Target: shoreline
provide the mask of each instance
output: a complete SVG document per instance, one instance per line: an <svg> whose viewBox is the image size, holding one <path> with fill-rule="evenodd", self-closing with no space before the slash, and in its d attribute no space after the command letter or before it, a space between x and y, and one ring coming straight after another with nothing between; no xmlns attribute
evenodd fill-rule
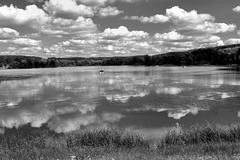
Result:
<svg viewBox="0 0 240 160"><path fill-rule="evenodd" d="M54 68L52 69L56 68L60 68L75 67L73 68L82 67L108 67L115 66L132 67L178 67L182 68L193 67L220 67L233 68L240 69L240 65L235 64L231 65L214 65L208 64L210 65L93 65L77 66L66 66L50 67L45 67L29 68L3 68L1 69L0 67L0 71L15 70L13 69L19 70L36 69L43 69L45 68L47 69Z"/></svg>

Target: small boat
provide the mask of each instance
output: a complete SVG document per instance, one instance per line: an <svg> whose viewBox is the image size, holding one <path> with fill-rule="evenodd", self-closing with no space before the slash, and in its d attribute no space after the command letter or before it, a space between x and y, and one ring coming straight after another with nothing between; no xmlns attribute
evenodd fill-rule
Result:
<svg viewBox="0 0 240 160"><path fill-rule="evenodd" d="M104 69L100 69L99 71L100 73L104 73Z"/></svg>

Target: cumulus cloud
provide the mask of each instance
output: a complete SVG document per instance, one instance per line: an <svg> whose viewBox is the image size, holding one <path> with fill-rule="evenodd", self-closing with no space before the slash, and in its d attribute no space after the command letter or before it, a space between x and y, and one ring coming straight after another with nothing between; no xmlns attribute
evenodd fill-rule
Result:
<svg viewBox="0 0 240 160"><path fill-rule="evenodd" d="M111 4L117 2L118 2L133 3L141 1L142 0L77 0L77 2L80 2L86 5L95 6L105 6L107 4Z"/></svg>
<svg viewBox="0 0 240 160"><path fill-rule="evenodd" d="M179 8L178 6L174 6L174 7L167 9L166 10L166 16L169 17L174 24L186 26L186 24L200 24L205 22L206 21L211 21L215 20L215 18L209 14L198 14L196 10L191 10L193 11L188 12L183 9Z"/></svg>
<svg viewBox="0 0 240 160"><path fill-rule="evenodd" d="M97 43L97 41L95 40L77 40L71 39L71 40L63 42L63 46L68 46L75 45L79 46L80 45L89 45L87 44L92 45L93 45Z"/></svg>
<svg viewBox="0 0 240 160"><path fill-rule="evenodd" d="M137 20L138 20L143 23L160 23L171 22L174 26L175 30L191 34L199 34L199 33L203 34L205 33L209 34L222 33L231 32L235 30L236 29L236 25L232 24L219 23L215 23L215 17L209 14L204 13L200 13L200 14L195 10L189 11L189 12L184 10L184 9L177 7L179 6L174 6L174 7L166 9L166 14L164 15L157 14L153 16L148 17L140 16L142 17L134 16L126 16L122 19Z"/></svg>
<svg viewBox="0 0 240 160"><path fill-rule="evenodd" d="M45 1L46 0L26 0L27 2L32 3L37 3L35 2L41 3Z"/></svg>
<svg viewBox="0 0 240 160"><path fill-rule="evenodd" d="M171 32L160 34L161 33L156 33L154 36L154 38L166 41L173 41L186 39L190 39L193 37L187 37L183 35L182 35L179 33L175 31L169 31Z"/></svg>
<svg viewBox="0 0 240 160"><path fill-rule="evenodd" d="M240 6L238 6L232 9L234 12L240 12Z"/></svg>
<svg viewBox="0 0 240 160"><path fill-rule="evenodd" d="M49 48L52 51L58 53L68 53L72 55L77 54L83 54L88 57L90 56L94 56L97 54L100 56L112 56L113 54L120 55L128 55L132 53L141 54L152 54L153 48L148 41L149 37L149 33L142 31L129 31L127 27L123 26L118 27L120 28L108 28L101 32L82 32L76 37L67 41L60 43Z"/></svg>
<svg viewBox="0 0 240 160"><path fill-rule="evenodd" d="M199 35L193 35L191 36L187 35L183 35L175 31L171 31L166 33L160 34L159 33L155 34L153 43L157 45L161 45L162 47L166 47L166 52L173 51L183 51L195 48L210 47L216 46L220 46L225 44L221 38L221 37L213 35L203 35L205 36Z"/></svg>
<svg viewBox="0 0 240 160"><path fill-rule="evenodd" d="M16 45L23 46L37 46L41 45L41 41L39 40L35 40L27 38L18 38L13 40L12 39L11 43Z"/></svg>
<svg viewBox="0 0 240 160"><path fill-rule="evenodd" d="M200 47L206 47L217 46L224 45L224 43L220 37L218 36L212 35L209 35L205 36L201 36L195 37L195 38L194 42L200 45Z"/></svg>
<svg viewBox="0 0 240 160"><path fill-rule="evenodd" d="M122 11L117 9L117 7L113 7L109 6L108 7L102 8L99 10L99 16L102 17L111 17L116 16L124 12Z"/></svg>
<svg viewBox="0 0 240 160"><path fill-rule="evenodd" d="M166 10L166 15L175 26L177 30L188 32L199 33L210 33L208 34L222 33L234 31L236 29L236 25L232 24L219 23L215 23L215 17L214 17L209 14L198 14L197 11L193 10L189 12L185 11L185 10L178 7L179 6L175 6L171 8Z"/></svg>
<svg viewBox="0 0 240 160"><path fill-rule="evenodd" d="M225 44L221 37L214 35L215 34L232 32L236 29L236 25L234 24L219 23L215 23L215 17L209 14L203 13L199 13L195 10L190 11L186 11L182 9L177 6L171 7L173 8L166 9L166 14L165 16L169 18L168 22L172 23L172 27L170 32L162 33L156 33L152 42L152 45L156 46L162 46L160 47L166 51L164 52L177 51L182 51L196 48L207 47L219 46ZM225 42L229 43L228 41Z"/></svg>
<svg viewBox="0 0 240 160"><path fill-rule="evenodd" d="M7 39L15 37L18 37L19 36L19 32L13 29L9 28L0 28L0 39Z"/></svg>
<svg viewBox="0 0 240 160"><path fill-rule="evenodd" d="M17 8L12 5L8 6L5 5L0 7L0 19L1 23L0 26L26 26L31 28L38 29L39 27L40 26L46 23L50 20L49 16L41 9L36 6L37 5L32 5L26 6L25 10Z"/></svg>
<svg viewBox="0 0 240 160"><path fill-rule="evenodd" d="M158 14L153 16L148 17L142 16L138 17L140 16L126 16L122 19L133 20L137 20L141 22L142 23L164 23L169 21L169 18L168 17L163 15Z"/></svg>
<svg viewBox="0 0 240 160"><path fill-rule="evenodd" d="M97 31L97 27L92 20L93 19L87 18L85 18L81 16L75 20L71 19L55 18L55 19L51 21L50 25L46 26L44 26L41 32L41 33L45 35L62 36L66 35L75 34L85 31L90 31L94 32Z"/></svg>
<svg viewBox="0 0 240 160"><path fill-rule="evenodd" d="M16 48L23 48L27 49L24 47L40 47L42 43L42 41L40 40L36 40L28 38L17 38L13 39L1 40L0 42L12 45L15 47L9 47L9 49L13 51L16 50L18 49Z"/></svg>
<svg viewBox="0 0 240 160"><path fill-rule="evenodd" d="M77 4L76 0L67 0L69 1L63 0L48 0L50 1L46 1L43 7L48 13L55 17L59 17L69 19L76 19L80 16L92 17L93 16L95 11L90 7L86 6L82 4Z"/></svg>
<svg viewBox="0 0 240 160"><path fill-rule="evenodd" d="M82 3L86 5L95 6L104 6L108 3L112 3L116 0L77 0L77 1Z"/></svg>
<svg viewBox="0 0 240 160"><path fill-rule="evenodd" d="M197 24L196 26L192 25L194 26L189 26L189 28L181 28L181 30L192 30L193 32L206 33L212 34L221 33L232 32L236 29L236 25L234 24L217 23L209 22L204 22L204 24ZM197 28L194 28L195 27Z"/></svg>
<svg viewBox="0 0 240 160"><path fill-rule="evenodd" d="M239 44L240 43L240 39L236 38L232 38L228 39L223 43L228 44Z"/></svg>
<svg viewBox="0 0 240 160"><path fill-rule="evenodd" d="M109 28L105 29L102 35L103 35L103 38L108 39L118 39L122 37L138 37L143 38L148 36L149 34L143 31L129 31L127 27L123 26L118 27L120 28L112 28L114 29Z"/></svg>

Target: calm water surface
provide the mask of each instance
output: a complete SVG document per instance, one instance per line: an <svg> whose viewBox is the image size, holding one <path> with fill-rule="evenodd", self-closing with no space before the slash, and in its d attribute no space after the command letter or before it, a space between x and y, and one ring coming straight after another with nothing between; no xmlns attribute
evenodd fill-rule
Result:
<svg viewBox="0 0 240 160"><path fill-rule="evenodd" d="M40 133L47 130L58 133L63 133L80 130L85 127L102 127L110 125L130 128L135 131L139 131L154 137L161 135L162 132L176 126L176 123L187 127L197 123L202 124L210 123L214 122L223 124L227 124L235 122L240 122L240 72L223 70L218 67L133 67L121 66L113 67L103 67L106 73L102 74L98 72L100 67L59 68L51 69L8 70L0 70L0 133L5 134L12 132L21 131L31 133Z"/></svg>

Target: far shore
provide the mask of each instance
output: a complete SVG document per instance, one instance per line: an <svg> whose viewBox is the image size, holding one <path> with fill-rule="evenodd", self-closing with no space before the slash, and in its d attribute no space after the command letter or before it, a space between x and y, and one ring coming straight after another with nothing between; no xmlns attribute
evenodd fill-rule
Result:
<svg viewBox="0 0 240 160"><path fill-rule="evenodd" d="M179 66L204 66L208 65L221 66L235 66L240 65L240 44L232 44L234 45L216 46L217 47L202 48L185 51L174 52L170 52L162 54L150 55L147 54L143 55L126 56L112 57L67 57L63 58L57 57L52 57L46 58L33 56L13 55L0 55L0 65L1 69L12 69L35 68L47 68L62 67L85 66L119 66L123 65L140 66L162 66L166 65Z"/></svg>

